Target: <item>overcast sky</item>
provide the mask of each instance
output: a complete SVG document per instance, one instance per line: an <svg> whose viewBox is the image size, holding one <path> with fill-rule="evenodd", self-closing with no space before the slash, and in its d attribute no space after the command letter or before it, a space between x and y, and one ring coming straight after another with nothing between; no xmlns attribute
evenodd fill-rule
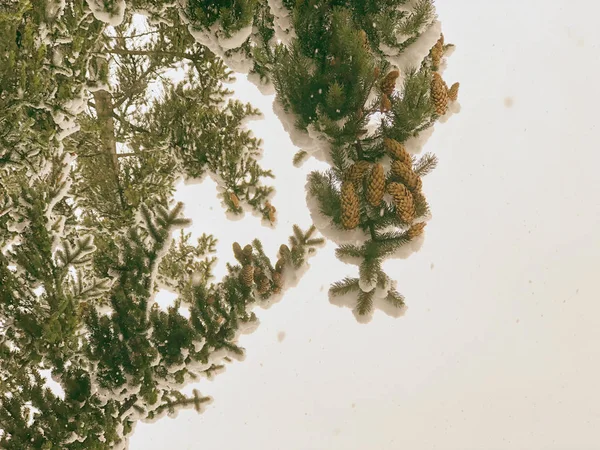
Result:
<svg viewBox="0 0 600 450"><path fill-rule="evenodd" d="M131 450L176 449L344 450L399 449L598 449L597 431L600 427L600 289L597 284L600 254L600 191L597 110L600 99L599 7L595 2L579 0L568 2L506 0L502 2L440 0L437 7L447 41L458 45L444 75L449 84L460 80L462 112L437 127L425 150L435 152L441 160L437 169L423 181L433 212L422 250L408 259L386 263L407 300L408 311L396 320L378 312L370 324L358 324L349 310L330 305L327 294L329 284L357 270L336 260L331 243L311 260L311 269L280 303L258 313L262 323L254 334L241 338L248 355L243 363L234 363L213 381L204 380L197 387L215 400L202 415L183 410L176 419L165 418L152 425L138 424L130 446ZM256 135L264 140L264 166L274 170L278 192L273 201L280 215L275 231L266 228L251 214L242 221L227 220L211 182L182 188L177 195L186 202L186 214L194 220L193 233L212 232L219 238L220 268L225 266L232 242L261 237L271 256L289 234L293 222L305 227L311 224L304 193L306 173L322 164L311 160L298 170L290 162L296 150L272 111L272 101L241 77L235 87L238 97L262 109L265 118L250 124Z"/></svg>

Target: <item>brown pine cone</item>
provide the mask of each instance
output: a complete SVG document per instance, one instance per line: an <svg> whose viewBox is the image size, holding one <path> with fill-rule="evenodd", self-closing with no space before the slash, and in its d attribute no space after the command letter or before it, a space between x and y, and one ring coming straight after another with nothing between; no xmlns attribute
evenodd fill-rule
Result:
<svg viewBox="0 0 600 450"><path fill-rule="evenodd" d="M365 31L361 29L359 32L360 38L363 45L363 48L367 50L370 50L369 42L368 41L368 37Z"/></svg>
<svg viewBox="0 0 600 450"><path fill-rule="evenodd" d="M401 161L407 164L412 165L412 158L410 154L405 149L404 145L393 139L388 138L384 138L384 147L386 151L393 159Z"/></svg>
<svg viewBox="0 0 600 450"><path fill-rule="evenodd" d="M260 267L256 267L254 271L253 278L255 283L258 284L261 278L264 274L262 269Z"/></svg>
<svg viewBox="0 0 600 450"><path fill-rule="evenodd" d="M387 94L383 94L382 97L380 105L380 111L383 112L389 112L392 106L390 99Z"/></svg>
<svg viewBox="0 0 600 450"><path fill-rule="evenodd" d="M241 280L244 285L249 287L252 286L253 282L254 268L251 264L243 265L240 275Z"/></svg>
<svg viewBox="0 0 600 450"><path fill-rule="evenodd" d="M279 258L276 263L275 268L276 271L280 273L282 272L285 266L285 261L283 258Z"/></svg>
<svg viewBox="0 0 600 450"><path fill-rule="evenodd" d="M345 182L342 184L341 193L342 225L347 229L353 229L357 227L360 219L359 208L359 201L355 192L354 185L350 182Z"/></svg>
<svg viewBox="0 0 600 450"><path fill-rule="evenodd" d="M252 256L253 250L251 245L249 244L243 248L243 252L244 256L246 259L246 261L250 262L252 260Z"/></svg>
<svg viewBox="0 0 600 450"><path fill-rule="evenodd" d="M458 96L459 88L460 84L457 82L450 87L450 88L448 92L448 97L450 101L456 101Z"/></svg>
<svg viewBox="0 0 600 450"><path fill-rule="evenodd" d="M266 201L265 206L268 215L269 221L273 223L276 219L276 214L275 216L276 210L276 208L268 201Z"/></svg>
<svg viewBox="0 0 600 450"><path fill-rule="evenodd" d="M409 223L414 219L415 213L414 201L411 193L405 186L399 183L393 182L388 185L388 191L393 198L397 211L398 216L402 222Z"/></svg>
<svg viewBox="0 0 600 450"><path fill-rule="evenodd" d="M274 272L272 276L275 287L279 289L280 290L283 285L283 275L279 272Z"/></svg>
<svg viewBox="0 0 600 450"><path fill-rule="evenodd" d="M422 186L422 182L420 177L412 170L411 166L404 163L400 161L393 161L392 163L391 170L394 175L400 178L403 182L411 191L416 192L420 192Z"/></svg>
<svg viewBox="0 0 600 450"><path fill-rule="evenodd" d="M244 258L244 255L241 247L239 243L238 242L234 242L232 246L235 258L240 262L243 262Z"/></svg>
<svg viewBox="0 0 600 450"><path fill-rule="evenodd" d="M425 222L422 222L415 224L410 227L407 232L407 237L408 235L409 239L413 239L421 235L426 225L426 223Z"/></svg>
<svg viewBox="0 0 600 450"><path fill-rule="evenodd" d="M260 294L264 294L268 292L271 287L270 280L263 274L262 274L256 283Z"/></svg>
<svg viewBox="0 0 600 450"><path fill-rule="evenodd" d="M363 178L366 173L370 167L370 163L366 161L363 160L353 163L346 172L345 176L346 180L352 183L357 190Z"/></svg>
<svg viewBox="0 0 600 450"><path fill-rule="evenodd" d="M444 52L443 44L441 40L438 40L431 50L432 63L433 65L434 70L437 70L439 68Z"/></svg>
<svg viewBox="0 0 600 450"><path fill-rule="evenodd" d="M399 76L399 70L393 70L386 75L381 82L381 88L382 92L388 96L392 94L394 90L396 85L396 81Z"/></svg>
<svg viewBox="0 0 600 450"><path fill-rule="evenodd" d="M385 175L383 166L380 164L376 164L371 171L368 178L367 193L367 201L373 206L379 206L382 202L385 191Z"/></svg>
<svg viewBox="0 0 600 450"><path fill-rule="evenodd" d="M233 204L235 209L238 209L240 206L240 201L238 197L234 192L230 192L229 194L229 198L232 203Z"/></svg>
<svg viewBox="0 0 600 450"><path fill-rule="evenodd" d="M289 247L285 244L282 244L279 249L279 255L281 259L290 258L291 256L291 251Z"/></svg>
<svg viewBox="0 0 600 450"><path fill-rule="evenodd" d="M435 72L434 71L431 86L431 96L435 109L436 113L441 116L445 114L447 110L448 106L448 89L446 84L439 73Z"/></svg>

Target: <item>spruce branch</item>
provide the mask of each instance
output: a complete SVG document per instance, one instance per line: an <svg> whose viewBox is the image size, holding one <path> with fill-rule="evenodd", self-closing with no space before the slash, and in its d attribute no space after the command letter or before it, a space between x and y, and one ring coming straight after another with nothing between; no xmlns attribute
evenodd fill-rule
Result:
<svg viewBox="0 0 600 450"><path fill-rule="evenodd" d="M56 256L64 268L70 265L75 266L81 266L91 261L88 255L94 252L96 248L93 243L93 235L88 235L81 238L79 238L75 246L73 247L67 242L62 243L64 247L56 252Z"/></svg>
<svg viewBox="0 0 600 450"><path fill-rule="evenodd" d="M357 304L355 308L356 312L360 315L367 315L372 312L373 306L373 302L374 290L368 291L370 292L365 292L361 290L358 295Z"/></svg>
<svg viewBox="0 0 600 450"><path fill-rule="evenodd" d="M338 247L335 252L337 257L341 259L345 257L362 258L366 257L365 256L365 250L363 246L354 245L350 244L345 244Z"/></svg>
<svg viewBox="0 0 600 450"><path fill-rule="evenodd" d="M104 295L110 290L113 280L107 278L103 279L93 279L91 283L84 284L84 275L81 271L77 278L77 284L73 291L74 298L78 300L91 300Z"/></svg>
<svg viewBox="0 0 600 450"><path fill-rule="evenodd" d="M411 36L418 34L434 17L434 8L432 0L419 0L414 6L413 10L406 17L398 26L398 31L404 35Z"/></svg>
<svg viewBox="0 0 600 450"><path fill-rule="evenodd" d="M345 295L351 293L360 291L359 282L359 278L344 278L343 280L336 282L332 284L329 291L332 295L336 296L340 296Z"/></svg>
<svg viewBox="0 0 600 450"><path fill-rule="evenodd" d="M293 163L295 166L299 166L306 158L308 155L307 151L299 150L300 151L296 152L293 158Z"/></svg>
<svg viewBox="0 0 600 450"><path fill-rule="evenodd" d="M373 285L377 283L378 278L381 271L381 264L380 259L376 258L365 258L359 266L359 272L360 280L368 284Z"/></svg>
<svg viewBox="0 0 600 450"><path fill-rule="evenodd" d="M402 308L405 304L405 298L394 289L390 289L388 292L387 296L385 297L386 301L390 303L393 306L397 308Z"/></svg>
<svg viewBox="0 0 600 450"><path fill-rule="evenodd" d="M308 189L310 196L316 200L320 213L329 218L336 227L348 230L360 229L364 233L363 244L354 246L343 245L337 252L338 257L362 258L361 277L365 285L373 285L376 280L384 275L379 266L382 257L389 256L422 232L422 227L416 227L413 222L428 215L429 207L423 194L421 178L435 168L437 159L430 153L415 162L402 144L432 125L441 115L444 89L433 90L432 82L437 80L438 88L443 85L429 55L415 69L393 68L386 59L387 46L400 56L433 24L435 13L432 0L420 0L408 4L374 4L320 5L318 9L306 4L290 5L294 12L294 37L289 44L279 44L274 52L273 79L279 100L287 111L295 114L298 128L305 130L310 126L322 134L329 147L328 160L332 168L322 173L310 173ZM377 177L365 180L359 170L361 162L378 166ZM392 158L392 171L386 177L382 157ZM402 71L402 85L396 90L396 82ZM314 23L326 24L316 33ZM393 197L391 202L384 192L385 186ZM395 142L393 148L389 148L389 141ZM368 311L366 306L359 311Z"/></svg>
<svg viewBox="0 0 600 450"><path fill-rule="evenodd" d="M421 177L426 175L433 171L437 165L438 159L436 155L429 153L427 153L421 157L415 165L413 169L416 174Z"/></svg>

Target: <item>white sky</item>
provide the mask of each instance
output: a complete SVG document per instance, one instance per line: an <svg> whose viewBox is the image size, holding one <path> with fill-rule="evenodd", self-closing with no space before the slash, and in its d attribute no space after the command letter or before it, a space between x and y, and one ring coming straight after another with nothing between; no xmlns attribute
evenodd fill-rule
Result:
<svg viewBox="0 0 600 450"><path fill-rule="evenodd" d="M262 323L254 334L241 338L248 359L231 365L213 381L203 381L198 388L215 399L203 415L183 410L175 420L167 418L151 425L138 424L130 449L292 450L441 449L597 449L600 424L600 291L597 280L600 255L600 193L597 106L600 97L597 4L580 0L567 3L536 0L493 2L459 0L437 3L446 39L458 45L444 76L449 83L460 80L462 112L437 128L426 149L439 155L441 164L423 183L434 213L422 250L408 259L387 263L410 307L405 316L394 320L379 312L369 325L358 324L349 310L331 306L326 295L329 284L357 270L334 259L331 243L311 260L311 269L278 305L258 313ZM292 223L311 224L303 193L306 173L320 164L311 160L299 170L290 163L295 150L271 108L272 97L263 97L254 86L241 79L235 86L239 97L261 108L266 119L250 124L256 135L264 140L264 166L274 169L278 192L274 200L280 219L275 231L259 226L259 219L250 215L243 221L227 221L210 182L180 190L195 233L214 232L220 240L218 250L222 268L232 241L261 237L272 255L290 232Z"/></svg>

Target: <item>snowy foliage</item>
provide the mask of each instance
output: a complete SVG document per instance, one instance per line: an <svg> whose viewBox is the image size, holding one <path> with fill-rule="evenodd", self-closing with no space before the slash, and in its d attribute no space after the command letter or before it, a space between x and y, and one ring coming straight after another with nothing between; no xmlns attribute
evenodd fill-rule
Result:
<svg viewBox="0 0 600 450"><path fill-rule="evenodd" d="M277 92L276 113L298 149L329 164L329 172L312 172L307 183L307 204L318 230L339 244L338 258L358 266L357 276L332 284L331 303L351 307L359 321L367 321L376 309L397 317L405 311L404 300L383 268L385 257L406 258L423 243L422 223L431 218L419 179L435 167L435 158L428 154L416 159L437 120L444 121L460 108L440 78L452 47L439 45L441 29L430 0L349 1L342 7L276 0L223 1L181 0L168 2L111 0L50 0L46 2L16 2L16 10L0 14L6 62L0 69L0 173L1 179L0 224L0 446L10 448L124 448L138 420L152 421L191 406L200 412L212 401L195 391L190 397L181 393L185 384L220 373L228 362L245 358L238 337L257 328L255 306L268 307L282 299L285 289L297 283L321 239L294 226L293 234L272 261L258 241L232 247L236 260L221 280L213 280L212 236L190 243L184 231L183 206L173 202L174 185L182 179L190 183L211 176L227 213L238 216L250 210L271 227L278 222L270 199L274 189L263 182L273 174L260 166L260 142L249 131L245 123L259 114L253 107L229 99L230 70L246 73L264 92ZM401 203L398 192L380 192L392 182L410 188L412 203ZM172 304L162 305L158 299L161 288L172 292ZM371 179L375 164L382 164L386 179ZM380 189L378 202L365 202L367 190ZM389 139L404 147L390 157ZM175 82L171 75L186 73ZM51 379L58 387L47 389Z"/></svg>
<svg viewBox="0 0 600 450"><path fill-rule="evenodd" d="M87 3L95 18L100 21L114 27L121 25L125 15L126 4L125 0L112 0L108 1L98 0L86 0Z"/></svg>

